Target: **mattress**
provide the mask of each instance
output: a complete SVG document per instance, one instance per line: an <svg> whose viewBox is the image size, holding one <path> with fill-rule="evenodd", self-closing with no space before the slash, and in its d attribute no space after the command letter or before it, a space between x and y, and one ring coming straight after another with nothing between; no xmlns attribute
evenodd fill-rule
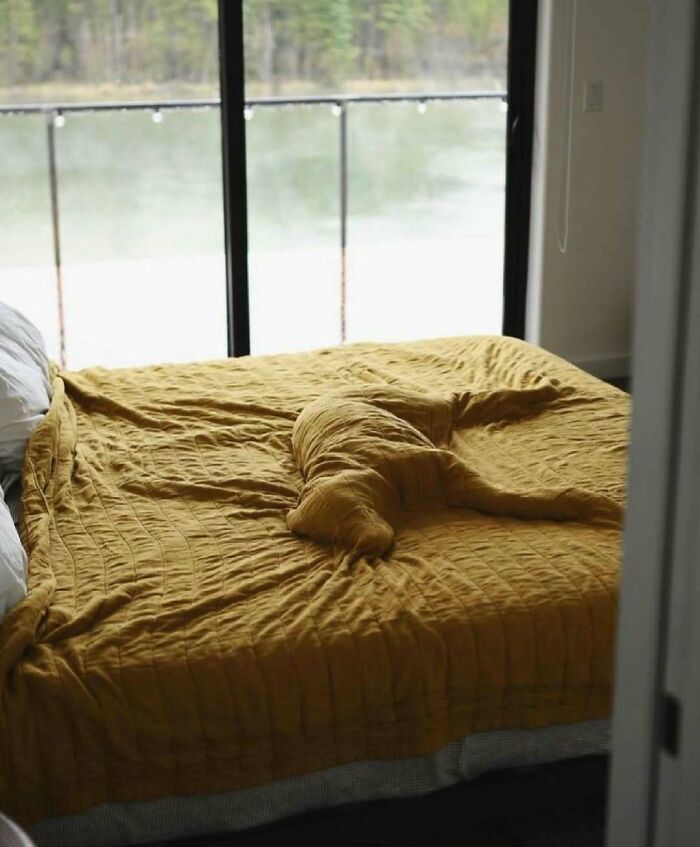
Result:
<svg viewBox="0 0 700 847"><path fill-rule="evenodd" d="M431 756L416 758L361 761L248 789L207 796L170 797L155 801L102 805L79 815L44 820L29 829L38 847L123 847L198 836L239 832L301 814L358 802L407 798L425 794L475 778L489 771L535 766L567 759L606 754L609 749L610 725L608 719L577 724L528 730L510 730L474 734L454 741Z"/></svg>
<svg viewBox="0 0 700 847"><path fill-rule="evenodd" d="M474 463L493 487L505 479L509 491L570 490L622 504L629 404L625 395L543 351L514 339L478 337L394 345L357 345L307 354L115 371L55 372L53 404L29 443L23 474L22 534L29 556L29 594L0 627L0 807L26 825L167 798L226 796L365 762L426 759L456 741L503 731L522 731L603 721L609 715L620 540L619 529L582 520L527 519L445 506L407 510L397 520L393 547L383 556L369 557L295 535L286 524L305 484L291 449L292 427L308 404L339 389L390 386L420 394L493 397L496 414L502 393L527 392L545 383L559 387L548 402L515 418L494 414L455 432L450 447L460 459Z"/></svg>

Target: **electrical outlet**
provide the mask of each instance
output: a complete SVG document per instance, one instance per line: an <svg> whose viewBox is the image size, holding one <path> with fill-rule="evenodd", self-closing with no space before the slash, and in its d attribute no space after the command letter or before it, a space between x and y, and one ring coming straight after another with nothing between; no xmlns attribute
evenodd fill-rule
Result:
<svg viewBox="0 0 700 847"><path fill-rule="evenodd" d="M599 112L603 110L604 96L604 85L602 81L584 81L583 112Z"/></svg>

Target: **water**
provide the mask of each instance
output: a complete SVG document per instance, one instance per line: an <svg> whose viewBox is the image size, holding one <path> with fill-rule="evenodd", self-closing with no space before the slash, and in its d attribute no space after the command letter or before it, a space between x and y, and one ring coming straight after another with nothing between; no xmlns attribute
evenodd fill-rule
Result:
<svg viewBox="0 0 700 847"><path fill-rule="evenodd" d="M65 126L56 130L67 356L71 368L97 364L112 366L225 356L226 335L219 113L214 110L166 112L162 123L153 123L149 111L67 115ZM347 279L347 340L383 340L500 331L505 173L505 117L497 101L431 104L424 115L408 103L350 105L348 115L349 173ZM253 352L279 352L340 343L339 158L339 121L328 106L257 108L248 124L251 329ZM43 117L0 117L0 298L17 304L41 327L53 357L59 354L56 290L51 237L45 126Z"/></svg>

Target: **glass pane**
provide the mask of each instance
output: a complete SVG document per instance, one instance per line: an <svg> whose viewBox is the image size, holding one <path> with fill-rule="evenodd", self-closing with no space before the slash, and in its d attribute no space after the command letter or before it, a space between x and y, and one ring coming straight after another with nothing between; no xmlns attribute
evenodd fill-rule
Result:
<svg viewBox="0 0 700 847"><path fill-rule="evenodd" d="M382 341L501 331L505 182L505 98L508 26L508 0L390 0L281 3L276 0L245 0L246 94L250 105L248 131L251 328L252 351L279 351L361 340ZM323 102L304 106L311 97Z"/></svg>
<svg viewBox="0 0 700 847"><path fill-rule="evenodd" d="M56 281L52 243L50 200L48 180L45 119L41 116L4 115L0 117L0 182L3 200L0 204L0 299L30 316L43 334L50 357L58 360L60 352Z"/></svg>
<svg viewBox="0 0 700 847"><path fill-rule="evenodd" d="M48 4L43 0L8 0L0 5L0 102L46 104L47 116L55 115L56 187L61 248L66 364L73 368L97 364L112 366L224 356L227 350L218 70L217 3L206 0L122 0L116 4L92 0ZM0 295L14 302L45 331L52 355L58 357L57 277L53 270L46 118L4 115L0 123L0 168L14 169L13 161L22 162L23 176L11 184L27 211L11 221L12 250L0 253ZM121 101L140 101L148 106L131 112L118 107ZM202 108L178 108L182 99L202 101Z"/></svg>
<svg viewBox="0 0 700 847"><path fill-rule="evenodd" d="M285 96L332 93L404 93L410 91L504 90L506 82L508 23L508 0L372 0L303 0L294 3L277 0L245 0L246 81L248 96Z"/></svg>
<svg viewBox="0 0 700 847"><path fill-rule="evenodd" d="M338 119L327 105L306 107L263 107L254 109L247 126L248 181L250 243L249 260L250 287L251 353L283 352L337 344L341 341L340 312L340 258L338 250L339 220Z"/></svg>
<svg viewBox="0 0 700 847"><path fill-rule="evenodd" d="M0 4L0 103L100 102L219 97L218 8L216 0L4 0Z"/></svg>
<svg viewBox="0 0 700 847"><path fill-rule="evenodd" d="M218 110L182 110L163 112L162 121L154 124L149 111L68 114L65 125L56 133L62 233L67 357L72 368L99 362L117 366L226 356L226 296L222 212L221 147Z"/></svg>
<svg viewBox="0 0 700 847"><path fill-rule="evenodd" d="M356 105L350 121L349 166L351 175L347 297L347 341L380 340L397 341L428 337L474 334L501 334L503 302L502 291L505 187L505 114L499 101L439 102L419 111L415 104Z"/></svg>

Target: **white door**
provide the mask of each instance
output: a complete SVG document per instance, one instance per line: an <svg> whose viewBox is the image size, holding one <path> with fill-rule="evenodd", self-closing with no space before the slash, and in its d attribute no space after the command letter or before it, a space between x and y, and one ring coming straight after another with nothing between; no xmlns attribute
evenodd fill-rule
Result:
<svg viewBox="0 0 700 847"><path fill-rule="evenodd" d="M633 386L634 407L630 467L630 485L619 634L608 847L683 847L700 844L700 507L700 197L698 127L700 112L698 12L694 0L652 0L652 83L639 257L637 318Z"/></svg>

